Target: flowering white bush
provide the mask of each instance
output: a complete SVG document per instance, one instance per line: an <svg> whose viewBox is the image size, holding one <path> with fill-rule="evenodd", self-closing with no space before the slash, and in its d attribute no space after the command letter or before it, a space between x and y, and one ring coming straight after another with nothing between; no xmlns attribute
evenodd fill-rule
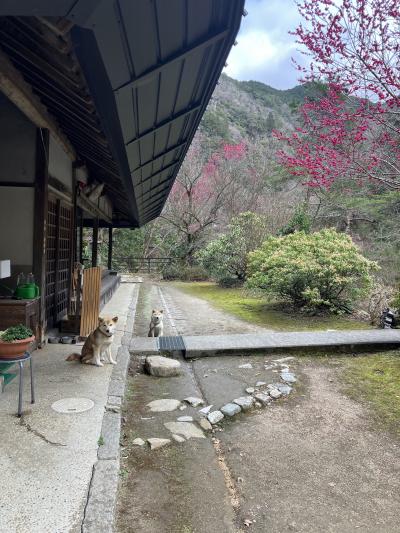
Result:
<svg viewBox="0 0 400 533"><path fill-rule="evenodd" d="M310 310L327 309L333 312L349 311L357 299L368 294L372 284L372 272L378 270L378 265L364 257L348 235L339 233L332 229L327 229L309 234L299 232L281 237L270 237L262 244L261 248L249 254L248 287L263 289L270 294L292 301L295 306Z"/></svg>

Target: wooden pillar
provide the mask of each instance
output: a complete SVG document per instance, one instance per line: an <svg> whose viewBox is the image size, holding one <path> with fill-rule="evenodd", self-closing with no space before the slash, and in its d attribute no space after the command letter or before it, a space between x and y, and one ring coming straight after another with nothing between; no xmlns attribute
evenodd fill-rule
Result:
<svg viewBox="0 0 400 533"><path fill-rule="evenodd" d="M80 210L79 223L79 254L78 259L79 263L83 264L83 212L84 211Z"/></svg>
<svg viewBox="0 0 400 533"><path fill-rule="evenodd" d="M35 186L34 207L33 240L33 271L35 279L40 291L39 335L40 339L37 339L39 346L44 342L44 338L46 327L46 262L47 240L47 223L48 201L48 167L49 145L49 130L38 128L36 138Z"/></svg>
<svg viewBox="0 0 400 533"><path fill-rule="evenodd" d="M112 268L112 264L113 244L113 228L109 226L108 250L108 262L107 267L110 271Z"/></svg>
<svg viewBox="0 0 400 533"><path fill-rule="evenodd" d="M97 266L98 256L98 225L99 221L97 217L93 220L92 245L92 267L96 267Z"/></svg>

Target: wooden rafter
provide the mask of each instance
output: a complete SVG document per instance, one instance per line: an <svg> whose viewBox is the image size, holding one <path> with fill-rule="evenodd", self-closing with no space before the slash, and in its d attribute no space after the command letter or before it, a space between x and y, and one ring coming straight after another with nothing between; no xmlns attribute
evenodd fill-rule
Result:
<svg viewBox="0 0 400 533"><path fill-rule="evenodd" d="M31 86L27 83L19 72L13 65L5 53L0 48L0 90L36 125L41 128L46 128L52 133L56 140L70 156L72 159L76 159L75 151L66 136L65 136L40 100L33 92Z"/></svg>

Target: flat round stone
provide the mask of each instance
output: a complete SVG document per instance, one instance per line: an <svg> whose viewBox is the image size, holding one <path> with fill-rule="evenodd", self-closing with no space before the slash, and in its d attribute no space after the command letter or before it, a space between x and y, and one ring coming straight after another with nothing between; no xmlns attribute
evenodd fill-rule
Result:
<svg viewBox="0 0 400 533"><path fill-rule="evenodd" d="M177 434L182 436L187 439L194 438L205 438L205 437L201 429L194 424L190 422L168 422L163 425L173 434Z"/></svg>
<svg viewBox="0 0 400 533"><path fill-rule="evenodd" d="M173 411L177 409L178 409L181 404L182 403L178 400L174 399L158 399L160 400L155 400L147 404L147 407L149 407L151 412L162 412Z"/></svg>
<svg viewBox="0 0 400 533"><path fill-rule="evenodd" d="M171 442L171 440L169 439L157 438L151 438L147 439L148 444L149 443L151 451L165 446L170 444Z"/></svg>

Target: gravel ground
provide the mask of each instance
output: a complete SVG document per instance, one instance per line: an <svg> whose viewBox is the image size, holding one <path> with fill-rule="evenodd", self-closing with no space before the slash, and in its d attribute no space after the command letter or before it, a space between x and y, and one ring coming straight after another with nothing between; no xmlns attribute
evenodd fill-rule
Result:
<svg viewBox="0 0 400 533"><path fill-rule="evenodd" d="M275 354L263 356L205 358L192 362L181 361L185 372L181 377L164 379L146 376L133 368L125 407L126 419L117 526L117 533L211 533L252 531L263 532L375 532L400 532L398 513L400 501L400 442L393 437L375 428L366 408L342 395L340 382L341 364L333 368L317 358L297 359L289 365L298 378L294 391L290 396L264 409L240 414L222 424L223 430L215 432L213 438L195 439L154 451L130 445L134 438L171 437L163 424L183 415L198 416L197 410L190 407L181 412L146 414L146 402L161 398L184 398L189 395L202 396L206 403L222 406L259 380L270 382L278 377L263 365L281 356ZM212 308L208 303L185 294L170 285L145 283L141 287L135 329L135 335L146 335L151 307L163 307L166 313L165 334L236 333L262 330ZM251 362L252 369L238 369L243 362Z"/></svg>

